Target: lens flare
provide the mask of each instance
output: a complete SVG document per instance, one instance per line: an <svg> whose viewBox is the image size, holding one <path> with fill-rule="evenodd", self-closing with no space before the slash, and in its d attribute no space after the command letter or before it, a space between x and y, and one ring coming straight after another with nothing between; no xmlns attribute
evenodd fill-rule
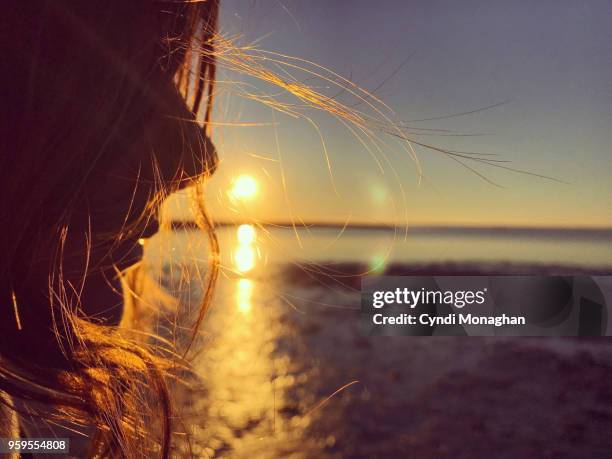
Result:
<svg viewBox="0 0 612 459"><path fill-rule="evenodd" d="M376 254L371 257L369 264L369 270L374 274L380 274L384 272L386 268L387 262L386 257L381 254Z"/></svg>
<svg viewBox="0 0 612 459"><path fill-rule="evenodd" d="M388 198L388 192L384 185L380 184L371 184L369 188L370 188L370 196L373 202L377 205L383 205L387 202Z"/></svg>

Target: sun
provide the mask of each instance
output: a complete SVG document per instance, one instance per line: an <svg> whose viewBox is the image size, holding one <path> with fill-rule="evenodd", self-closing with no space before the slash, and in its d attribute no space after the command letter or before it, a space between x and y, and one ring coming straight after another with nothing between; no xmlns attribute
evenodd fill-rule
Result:
<svg viewBox="0 0 612 459"><path fill-rule="evenodd" d="M234 179L232 183L232 187L229 192L231 197L238 200L249 200L254 197L257 193L258 187L257 181L253 177L249 175L240 175Z"/></svg>

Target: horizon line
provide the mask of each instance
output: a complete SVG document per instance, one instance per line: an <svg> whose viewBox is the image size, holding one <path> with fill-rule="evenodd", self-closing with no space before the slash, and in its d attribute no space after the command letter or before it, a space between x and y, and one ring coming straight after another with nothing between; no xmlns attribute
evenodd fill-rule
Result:
<svg viewBox="0 0 612 459"><path fill-rule="evenodd" d="M301 228L327 228L373 230L417 230L424 231L429 230L482 231L503 231L526 232L550 232L577 233L612 233L612 226L539 226L517 225L486 225L464 224L405 224L357 222L353 223L339 222L307 221L298 222L282 221L214 221L214 227L235 227L245 224L263 227L272 227L284 229ZM173 229L183 229L196 228L197 226L194 220L173 220L170 224Z"/></svg>

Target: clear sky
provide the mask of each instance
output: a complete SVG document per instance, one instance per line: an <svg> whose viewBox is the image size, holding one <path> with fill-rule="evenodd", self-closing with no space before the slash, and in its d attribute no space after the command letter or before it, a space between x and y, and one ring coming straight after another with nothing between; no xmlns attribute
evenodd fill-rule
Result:
<svg viewBox="0 0 612 459"><path fill-rule="evenodd" d="M332 167L333 185L318 132L307 120L293 119L242 97L229 80L246 82L263 91L278 91L240 75L220 71L218 121L268 123L274 126L216 128L215 138L222 161L218 175L209 183L208 194L213 213L218 220L241 219L241 213L260 220L286 221L292 218L313 221L469 225L612 226L612 26L612 2L605 0L490 0L312 1L268 0L262 1L222 0L222 31L243 45L257 41L257 47L313 61L332 70L377 95L395 111L394 120L409 121L409 126L428 129L418 140L453 150L498 154L509 166L562 179L562 183L481 166L477 170L503 187L493 186L454 162L432 151L419 151L426 179L419 183L416 166L396 140L381 138L388 146L389 161L382 170L354 136L335 119L313 109L309 114L324 138ZM241 174L251 175L257 182L257 194L249 203L233 205L226 192L233 178ZM505 104L472 114L425 121L410 121L447 116L501 103ZM323 83L306 77L306 83L325 89ZM283 192L281 169L286 182Z"/></svg>

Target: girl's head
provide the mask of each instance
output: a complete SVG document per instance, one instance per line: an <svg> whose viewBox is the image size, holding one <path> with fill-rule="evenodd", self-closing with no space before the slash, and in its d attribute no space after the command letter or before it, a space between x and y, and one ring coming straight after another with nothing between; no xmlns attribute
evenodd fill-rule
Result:
<svg viewBox="0 0 612 459"><path fill-rule="evenodd" d="M96 2L39 0L4 4L0 40L5 71L1 76L2 100L0 187L0 216L2 223L0 271L0 391L16 397L57 404L76 421L89 418L99 427L101 447L112 448L139 436L127 422L136 415L114 405L121 399L126 407L135 406L145 373L157 381L152 387L160 394L166 448L169 416L164 398L161 361L142 348L119 337L116 331L81 320L83 312L101 314L121 301L115 282L118 272L139 260L138 239L154 231L153 212L163 196L215 170L217 157L207 131L211 110L215 66L212 45L217 20L218 0L194 2L143 0ZM198 54L189 52L197 45Z"/></svg>
<svg viewBox="0 0 612 459"><path fill-rule="evenodd" d="M2 125L3 152L0 185L3 199L0 209L3 223L2 253L13 263L23 264L26 253L46 259L55 255L55 244L63 228L68 230L66 247L83 254L83 233L92 232L88 240L94 264L111 249L117 251L117 240L133 242L143 232L150 214L147 205L163 191L167 192L185 185L196 176L215 169L216 154L203 129L194 120L201 106L205 117L209 118L214 67L212 56L199 58L200 78L192 79L191 92L187 86L189 60L187 44L194 40L209 41L216 21L217 4L213 1L192 3L156 1L104 2L35 1L5 6L3 33L3 60L10 71L3 75L5 121ZM120 261L126 254L124 245L106 261ZM182 95L193 95L188 106ZM175 89L179 80L183 94Z"/></svg>

